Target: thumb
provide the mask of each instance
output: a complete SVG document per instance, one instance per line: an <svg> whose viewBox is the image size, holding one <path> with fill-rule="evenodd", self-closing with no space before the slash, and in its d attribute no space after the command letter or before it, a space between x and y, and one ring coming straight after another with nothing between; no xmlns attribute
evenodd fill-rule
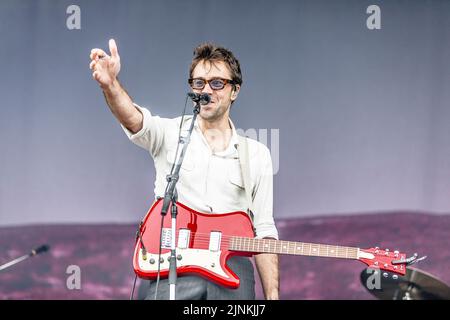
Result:
<svg viewBox="0 0 450 320"><path fill-rule="evenodd" d="M112 57L118 57L118 51L116 43L114 39L110 39L109 42L109 47L111 54Z"/></svg>

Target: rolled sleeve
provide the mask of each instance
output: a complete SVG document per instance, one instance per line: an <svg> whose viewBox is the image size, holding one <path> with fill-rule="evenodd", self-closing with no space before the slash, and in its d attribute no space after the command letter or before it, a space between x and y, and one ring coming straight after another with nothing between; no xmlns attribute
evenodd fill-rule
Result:
<svg viewBox="0 0 450 320"><path fill-rule="evenodd" d="M270 238L279 239L278 232L274 221L273 212L273 175L272 162L269 150L265 146L261 147L262 149L260 153L262 154L260 166L258 166L260 171L258 176L259 176L253 190L254 225L256 234L256 238Z"/></svg>
<svg viewBox="0 0 450 320"><path fill-rule="evenodd" d="M131 131L121 124L121 126L127 136L132 142L141 147L149 151L154 158L158 153L163 143L164 139L164 128L163 123L161 118L157 116L152 116L151 112L147 109L140 106L134 103L134 106L142 113L143 117L143 125L141 129L137 132L133 134Z"/></svg>

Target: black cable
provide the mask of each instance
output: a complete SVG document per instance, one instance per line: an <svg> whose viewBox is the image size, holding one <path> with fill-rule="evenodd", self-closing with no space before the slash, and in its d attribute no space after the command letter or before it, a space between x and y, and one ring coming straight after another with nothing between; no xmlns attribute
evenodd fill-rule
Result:
<svg viewBox="0 0 450 320"><path fill-rule="evenodd" d="M146 249L142 239L142 228L143 222L142 220L139 224L138 228L135 235L135 241L136 241L139 239L142 249L143 253L144 256L146 253ZM133 300L134 292L137 278L137 274L135 274L135 277L134 282L130 296L130 300Z"/></svg>
<svg viewBox="0 0 450 320"><path fill-rule="evenodd" d="M188 96L186 96L186 98L184 108L183 110L179 128L178 141L180 141L181 137L181 131L184 120L188 98ZM175 167L176 159L178 154L179 146L181 144L177 143L177 147L175 152L175 156L169 175L172 175ZM166 193L169 185L169 184L166 185L166 191L165 189Z"/></svg>
<svg viewBox="0 0 450 320"><path fill-rule="evenodd" d="M132 290L130 297L129 301L130 300L133 300L134 293L137 277L136 273L135 276L133 287Z"/></svg>
<svg viewBox="0 0 450 320"><path fill-rule="evenodd" d="M160 236L160 240L158 258L158 266L156 283L155 294L154 300L157 300L157 295L159 286L160 274L160 264L161 260L162 242L162 233L164 217L166 216L161 216Z"/></svg>

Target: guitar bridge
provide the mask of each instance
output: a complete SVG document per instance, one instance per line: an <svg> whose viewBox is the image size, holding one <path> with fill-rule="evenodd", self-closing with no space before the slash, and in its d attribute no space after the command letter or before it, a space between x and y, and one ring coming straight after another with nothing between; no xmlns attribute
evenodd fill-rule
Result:
<svg viewBox="0 0 450 320"><path fill-rule="evenodd" d="M164 228L162 229L161 240L161 248L166 249L171 249L171 244L172 230L169 228Z"/></svg>

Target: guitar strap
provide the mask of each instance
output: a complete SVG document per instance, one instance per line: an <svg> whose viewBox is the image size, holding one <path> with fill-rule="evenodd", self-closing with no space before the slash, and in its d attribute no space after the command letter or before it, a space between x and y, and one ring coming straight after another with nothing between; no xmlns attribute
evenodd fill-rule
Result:
<svg viewBox="0 0 450 320"><path fill-rule="evenodd" d="M251 190L250 169L248 146L247 138L242 136L238 135L239 144L237 146L238 155L239 159L242 177L247 200L247 212L250 217L253 223L254 218L253 211L253 203Z"/></svg>

